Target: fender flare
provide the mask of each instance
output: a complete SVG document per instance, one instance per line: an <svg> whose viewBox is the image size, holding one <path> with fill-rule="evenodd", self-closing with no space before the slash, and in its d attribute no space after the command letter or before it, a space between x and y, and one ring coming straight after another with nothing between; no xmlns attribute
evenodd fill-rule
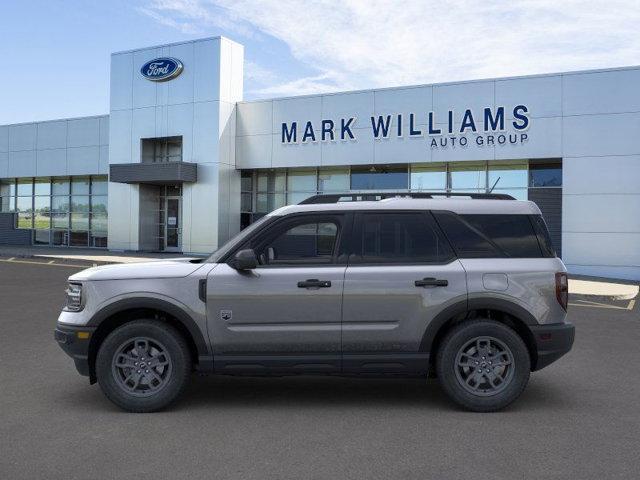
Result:
<svg viewBox="0 0 640 480"><path fill-rule="evenodd" d="M466 314L470 311L483 309L498 310L506 313L514 317L522 322L527 326L538 325L537 321L533 315L523 307L512 301L498 298L472 298L455 303L447 307L438 314L434 318L429 324L423 336L420 346L420 352L430 352L434 341L441 328L452 318L462 314Z"/></svg>
<svg viewBox="0 0 640 480"><path fill-rule="evenodd" d="M104 320L114 315L127 310L138 309L150 309L163 311L175 318L178 322L187 329L193 340L196 347L198 359L202 366L207 361L212 362L212 357L208 342L206 341L202 331L191 315L182 308L168 301L162 299L151 297L133 297L119 300L107 305L96 312L92 317L87 326L99 327Z"/></svg>

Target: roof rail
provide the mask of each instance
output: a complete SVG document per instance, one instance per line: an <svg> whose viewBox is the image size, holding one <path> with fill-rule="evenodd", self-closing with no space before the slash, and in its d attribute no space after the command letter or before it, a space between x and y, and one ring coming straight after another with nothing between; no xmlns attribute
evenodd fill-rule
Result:
<svg viewBox="0 0 640 480"><path fill-rule="evenodd" d="M300 202L299 204L315 204L364 201L377 201L389 198L401 198L430 199L444 197L464 197L474 199L507 200L515 200L515 198L507 194L483 193L449 192L392 192L388 191L376 192L370 192L351 193L329 194L320 194L312 196Z"/></svg>

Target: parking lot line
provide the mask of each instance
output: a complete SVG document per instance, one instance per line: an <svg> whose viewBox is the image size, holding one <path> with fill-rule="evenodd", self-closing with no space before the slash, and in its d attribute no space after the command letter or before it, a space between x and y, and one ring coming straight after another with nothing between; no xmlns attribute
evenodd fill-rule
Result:
<svg viewBox="0 0 640 480"><path fill-rule="evenodd" d="M83 265L60 263L56 263L52 260L47 262L31 261L25 260L16 260L15 257L12 257L8 259L0 259L0 262L16 264L25 264L45 266L70 267L68 268L89 268L91 265Z"/></svg>

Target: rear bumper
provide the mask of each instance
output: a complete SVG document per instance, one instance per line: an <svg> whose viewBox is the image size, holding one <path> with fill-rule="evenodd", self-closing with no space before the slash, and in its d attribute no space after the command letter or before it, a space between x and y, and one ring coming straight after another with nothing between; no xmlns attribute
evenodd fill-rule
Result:
<svg viewBox="0 0 640 480"><path fill-rule="evenodd" d="M563 323L561 324L556 324L533 326L531 328L535 341L537 352L537 360L532 371L540 370L557 360L571 350L575 336L575 328L573 324L569 323Z"/></svg>
<svg viewBox="0 0 640 480"><path fill-rule="evenodd" d="M92 336L95 331L95 327L74 326L58 324L54 332L54 338L65 353L73 359L77 370L82 376L90 376L90 372L88 356L90 341Z"/></svg>

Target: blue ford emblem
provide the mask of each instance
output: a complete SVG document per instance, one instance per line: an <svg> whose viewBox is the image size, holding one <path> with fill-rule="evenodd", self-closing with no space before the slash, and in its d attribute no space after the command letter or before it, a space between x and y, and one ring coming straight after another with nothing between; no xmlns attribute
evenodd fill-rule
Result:
<svg viewBox="0 0 640 480"><path fill-rule="evenodd" d="M142 75L149 80L159 82L170 80L180 75L184 67L181 61L177 59L169 57L164 57L151 60L145 63L140 70Z"/></svg>

